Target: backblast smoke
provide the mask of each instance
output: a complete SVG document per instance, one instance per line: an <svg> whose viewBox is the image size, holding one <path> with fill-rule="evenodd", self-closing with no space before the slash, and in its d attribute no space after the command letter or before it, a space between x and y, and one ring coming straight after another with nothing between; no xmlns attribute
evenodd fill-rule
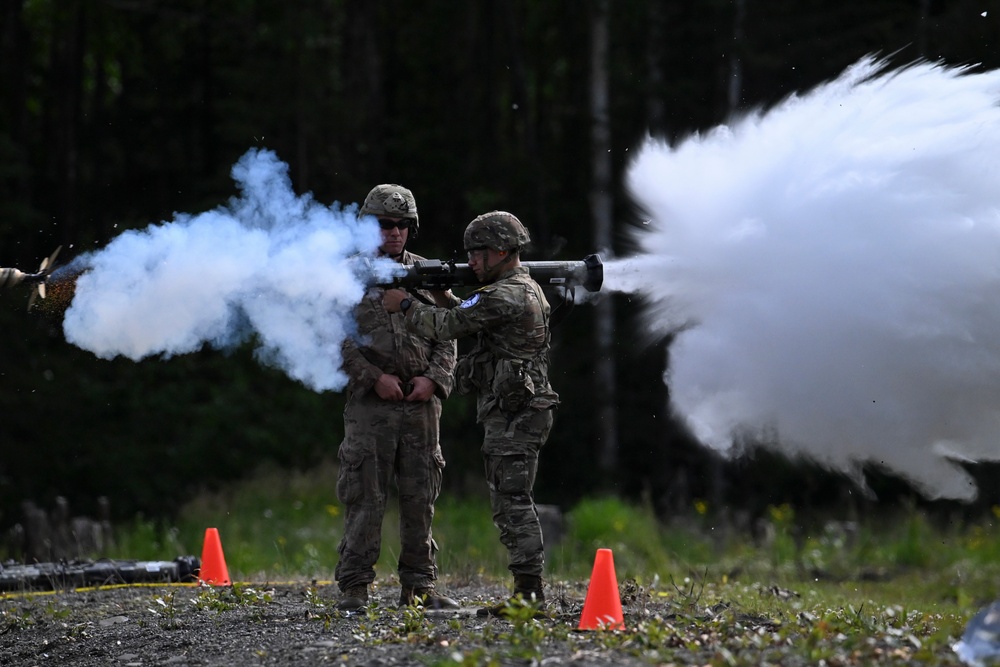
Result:
<svg viewBox="0 0 1000 667"><path fill-rule="evenodd" d="M194 215L176 214L174 220L119 234L104 249L78 258L52 275L49 284L62 285L72 301L65 314L63 328L68 341L105 359L121 355L136 361L155 354L166 357L198 350L206 343L222 349L253 339L259 360L278 367L313 390L338 390L347 384L341 368L340 344L354 329L352 310L364 294L366 283L375 277L360 269L387 276L393 271L387 259L358 264L351 259L355 254L374 255L380 243L379 229L372 218L357 218L356 207L327 206L293 192L286 165L268 150L250 150L234 165L232 173L241 193L222 208Z"/></svg>
<svg viewBox="0 0 1000 667"><path fill-rule="evenodd" d="M1000 73L924 63L893 70L874 58L865 58L828 84L674 145L648 139L629 168L627 186L649 219L636 230L637 256L605 263L606 289L639 293L647 296L649 324L659 332L677 332L666 375L675 409L705 445L728 451L746 435L851 472L862 462L881 464L906 477L928 496L970 499L977 493L973 481L955 461L1000 460L1000 151Z"/></svg>

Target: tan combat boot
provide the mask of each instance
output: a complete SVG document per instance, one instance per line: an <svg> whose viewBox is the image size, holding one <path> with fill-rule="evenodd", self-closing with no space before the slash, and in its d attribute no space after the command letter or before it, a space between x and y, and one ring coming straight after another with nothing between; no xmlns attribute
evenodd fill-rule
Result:
<svg viewBox="0 0 1000 667"><path fill-rule="evenodd" d="M485 616L504 617L510 606L528 604L538 608L533 617L538 618L547 616L544 612L545 600L541 576L514 574L515 588L513 595L502 603L495 605L478 609L477 616Z"/></svg>
<svg viewBox="0 0 1000 667"><path fill-rule="evenodd" d="M405 606L420 605L427 609L460 609L459 603L448 597L437 594L433 587L419 587L413 588L403 587L401 591L399 602L399 606Z"/></svg>
<svg viewBox="0 0 1000 667"><path fill-rule="evenodd" d="M526 601L539 606L544 605L545 600L541 576L517 574L514 577L515 585L514 597L520 596Z"/></svg>
<svg viewBox="0 0 1000 667"><path fill-rule="evenodd" d="M336 606L338 610L349 611L356 611L368 605L369 598L367 585L358 585L349 588L342 593L341 598Z"/></svg>

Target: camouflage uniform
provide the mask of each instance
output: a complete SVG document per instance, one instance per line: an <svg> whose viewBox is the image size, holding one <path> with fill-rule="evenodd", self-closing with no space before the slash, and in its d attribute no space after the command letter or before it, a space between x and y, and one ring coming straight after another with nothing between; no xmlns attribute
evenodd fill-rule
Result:
<svg viewBox="0 0 1000 667"><path fill-rule="evenodd" d="M458 306L449 310L413 302L407 312L406 325L416 334L438 340L451 340L476 334L476 347L459 362L456 372L456 391L463 393L477 392L477 420L484 425L485 435L482 449L494 520L509 555L509 568L519 582L519 575L541 578L544 562L542 535L532 491L537 469L539 451L548 437L558 399L548 380L548 355L550 344L548 321L550 307L539 286L524 267L515 267L501 274L496 281L477 290Z"/></svg>
<svg viewBox="0 0 1000 667"><path fill-rule="evenodd" d="M397 566L403 590L433 588L436 577L435 553L438 548L432 538L432 521L445 463L439 443L440 402L451 392L456 354L455 342L435 342L407 331L401 315L387 313L382 304L382 289L372 288L354 312L359 329L357 341L349 340L343 344L344 368L349 377L347 404L344 411L345 436L339 450L340 468L336 493L346 509L345 534L339 546L340 557L334 574L342 592L372 583L381 545L381 532L391 477L395 480L399 495L401 553ZM428 402L384 401L372 388L383 372L397 375L404 383L416 376L424 376L436 382L435 395ZM405 265L424 258L405 251L401 259Z"/></svg>

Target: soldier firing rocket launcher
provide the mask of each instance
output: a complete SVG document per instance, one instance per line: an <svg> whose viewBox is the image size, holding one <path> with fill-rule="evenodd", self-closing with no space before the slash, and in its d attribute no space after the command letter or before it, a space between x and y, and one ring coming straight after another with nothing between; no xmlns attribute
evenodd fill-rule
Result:
<svg viewBox="0 0 1000 667"><path fill-rule="evenodd" d="M33 285L28 307L30 309L37 297L45 298L46 294L45 283L54 266L54 262L61 249L61 245L48 257L44 258L37 273L26 273L14 268L0 267L0 290L15 286L22 283Z"/></svg>
<svg viewBox="0 0 1000 667"><path fill-rule="evenodd" d="M417 260L414 264L400 267L398 274L389 279L379 281L379 285L384 287L413 288L432 290L445 290L457 287L482 285L468 264L459 264L452 261L443 262L437 259ZM578 285L590 292L599 292L603 283L603 262L598 254L586 255L582 261L523 261L520 266L527 268L532 278L544 288L549 287L565 288L569 293Z"/></svg>

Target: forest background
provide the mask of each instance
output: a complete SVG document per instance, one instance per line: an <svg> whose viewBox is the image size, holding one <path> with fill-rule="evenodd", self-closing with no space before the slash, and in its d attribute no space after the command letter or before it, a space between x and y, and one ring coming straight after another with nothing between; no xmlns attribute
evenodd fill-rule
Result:
<svg viewBox="0 0 1000 667"><path fill-rule="evenodd" d="M529 259L579 259L595 250L607 257L628 255L627 231L642 218L622 187L630 153L649 135L672 141L725 122L734 113L765 107L834 77L865 54L880 54L899 64L921 59L992 69L1000 65L1000 10L985 0L707 0L402 2L397 0L0 0L0 264L30 270L60 244L63 259L102 247L123 231L218 207L235 193L229 169L251 147L269 148L288 164L294 188L324 203L355 204L378 182L400 182L415 191L422 231L411 249L429 257L457 257L466 222L495 207L513 211L529 226L536 242ZM302 469L334 457L342 435L343 394L315 392L254 361L249 346L228 354L212 349L169 359L101 360L64 342L58 318L26 313L19 293L7 292L0 301L0 528L15 522L26 498L48 507L61 494L79 513L95 513L98 496L109 497L117 517L167 517L192 494L267 465ZM791 460L763 446L726 460L697 444L672 415L664 376L670 343L642 344L642 304L634 298L606 295L597 306L580 306L554 331L553 384L563 397L555 428L542 456L536 500L565 506L602 492L649 502L662 516L700 506L752 516L786 501L804 510L863 512L862 504L928 503L888 471L865 465L872 497L857 493L856 482L804 460ZM470 400L454 396L445 405L441 438L446 457L445 494L484 493L479 455L481 436ZM1000 484L990 467L972 466L982 491L971 506L935 503L951 512L985 510L999 502Z"/></svg>

